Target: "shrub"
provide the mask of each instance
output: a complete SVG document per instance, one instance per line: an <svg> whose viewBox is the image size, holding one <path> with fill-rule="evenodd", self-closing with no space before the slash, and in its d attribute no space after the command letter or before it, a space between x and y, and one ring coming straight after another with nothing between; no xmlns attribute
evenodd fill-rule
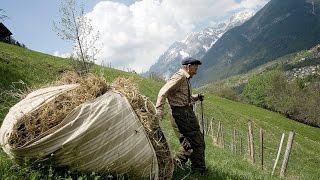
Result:
<svg viewBox="0 0 320 180"><path fill-rule="evenodd" d="M266 107L273 110L284 113L290 112L290 108L291 110L293 105L294 107L294 101L291 99L295 96L293 96L292 86L288 83L288 79L283 72L275 71L270 74L270 75L268 83L268 90L266 93Z"/></svg>
<svg viewBox="0 0 320 180"><path fill-rule="evenodd" d="M224 98L235 101L239 101L239 99L238 95L235 90L229 87L225 87L227 88L224 88L220 90L219 90L212 94L222 97L223 98Z"/></svg>
<svg viewBox="0 0 320 180"><path fill-rule="evenodd" d="M267 107L267 100L268 92L270 89L270 84L272 80L272 74L274 73L272 70L271 72L258 76L254 76L249 79L248 83L245 87L243 93L243 97L245 97L248 102L254 105L261 107Z"/></svg>
<svg viewBox="0 0 320 180"><path fill-rule="evenodd" d="M320 127L320 108L319 104L320 100L320 79L318 75L314 75L308 76L304 78L298 78L293 81L289 81L287 76L283 72L277 71L273 71L257 76L250 78L247 84L244 89L243 95L249 103L281 113L285 115L289 118L311 125Z"/></svg>

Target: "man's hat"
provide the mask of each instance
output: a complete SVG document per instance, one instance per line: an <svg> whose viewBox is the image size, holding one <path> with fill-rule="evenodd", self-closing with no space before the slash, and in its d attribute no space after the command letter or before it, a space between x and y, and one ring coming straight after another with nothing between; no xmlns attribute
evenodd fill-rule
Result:
<svg viewBox="0 0 320 180"><path fill-rule="evenodd" d="M182 60L182 65L186 65L191 64L201 65L202 63L201 64L200 60L195 59L191 57L187 57Z"/></svg>

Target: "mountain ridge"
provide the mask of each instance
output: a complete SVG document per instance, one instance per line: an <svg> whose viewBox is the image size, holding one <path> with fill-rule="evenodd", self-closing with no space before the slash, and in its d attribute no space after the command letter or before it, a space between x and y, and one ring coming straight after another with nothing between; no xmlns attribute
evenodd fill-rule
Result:
<svg viewBox="0 0 320 180"><path fill-rule="evenodd" d="M203 65L199 70L198 74L195 78L195 82L196 86L201 86L213 82L224 79L231 76L243 73L258 66L271 61L286 54L289 54L304 49L310 48L320 42L320 13L319 2L312 6L309 1L303 0L272 0L268 3L250 19L241 25L234 28L225 33L211 48L202 59Z"/></svg>
<svg viewBox="0 0 320 180"><path fill-rule="evenodd" d="M227 31L232 28L240 25L248 19L253 16L255 12L250 10L245 10L235 14L226 22L222 22L213 27L208 27L201 30L201 31L189 33L182 41L175 42L159 57L157 62L151 66L149 70L143 75L147 75L151 73L157 73L162 75L166 78L170 77L181 65L181 61L184 57L191 56L200 60L205 54L220 37Z"/></svg>

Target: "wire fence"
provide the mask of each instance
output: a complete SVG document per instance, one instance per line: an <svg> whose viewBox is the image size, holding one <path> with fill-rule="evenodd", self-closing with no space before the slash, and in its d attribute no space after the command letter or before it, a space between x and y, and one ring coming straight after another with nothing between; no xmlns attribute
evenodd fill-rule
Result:
<svg viewBox="0 0 320 180"><path fill-rule="evenodd" d="M214 145L220 148L231 151L235 155L240 156L255 165L259 166L263 170L270 170L272 175L274 175L280 158L280 155L284 153L283 158L282 165L280 171L280 177L285 177L286 172L288 165L295 133L290 130L288 137L288 141L285 149L283 148L285 141L284 143L285 132L279 137L272 133L269 133L253 121L249 120L246 127L232 126L225 127L222 121L215 119L213 116L209 117L203 117L203 114L196 113L197 118L198 116L200 127L202 132L204 132L205 136L211 138ZM279 147L274 146L274 142L279 142ZM246 132L242 131L246 128ZM273 143L269 142L272 141Z"/></svg>

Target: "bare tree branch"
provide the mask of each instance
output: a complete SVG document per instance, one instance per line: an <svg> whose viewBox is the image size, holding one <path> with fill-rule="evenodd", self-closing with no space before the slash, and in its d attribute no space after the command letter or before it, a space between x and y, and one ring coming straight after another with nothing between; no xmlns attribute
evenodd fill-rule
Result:
<svg viewBox="0 0 320 180"><path fill-rule="evenodd" d="M0 20L5 21L3 20L9 17L7 16L4 14L2 14L6 12L4 11L6 10L0 9Z"/></svg>
<svg viewBox="0 0 320 180"><path fill-rule="evenodd" d="M74 44L73 51L74 55L73 55L75 59L79 61L80 65L81 71L88 72L90 65L94 63L95 59L95 55L101 50L96 47L96 43L99 38L99 32L93 33L93 28L91 25L91 20L87 18L84 14L84 9L82 5L78 8L75 0L63 0L61 4L59 11L61 14L61 20L57 23L53 21L54 29L58 35L64 40L72 42Z"/></svg>

